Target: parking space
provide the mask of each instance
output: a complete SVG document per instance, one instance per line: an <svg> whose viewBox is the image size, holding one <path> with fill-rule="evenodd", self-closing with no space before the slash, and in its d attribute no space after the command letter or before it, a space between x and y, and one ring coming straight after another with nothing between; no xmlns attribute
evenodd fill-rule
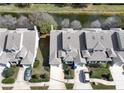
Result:
<svg viewBox="0 0 124 93"><path fill-rule="evenodd" d="M50 68L50 82L49 89L67 89L65 88L64 79L64 75L62 67L62 65L56 66L51 65Z"/></svg>
<svg viewBox="0 0 124 93"><path fill-rule="evenodd" d="M83 80L84 76L81 72L82 71L88 71L88 69L84 66L77 65L77 69L76 67L75 72L74 84L74 88L72 89L92 89L92 88L89 82L84 82L84 78Z"/></svg>
<svg viewBox="0 0 124 93"><path fill-rule="evenodd" d="M115 84L116 85L116 89L124 89L124 76L123 72L124 72L123 68L115 64L116 65L114 65L111 67L110 68L111 73Z"/></svg>
<svg viewBox="0 0 124 93"><path fill-rule="evenodd" d="M18 74L17 78L15 82L14 87L13 89L16 90L23 90L21 89L25 90L29 90L30 88L29 84L27 83L29 82L24 81L24 73L26 68L20 68Z"/></svg>
<svg viewBox="0 0 124 93"><path fill-rule="evenodd" d="M1 82L3 78L2 75L2 73L5 67L4 66L0 66L0 91L2 88L1 84L2 86Z"/></svg>

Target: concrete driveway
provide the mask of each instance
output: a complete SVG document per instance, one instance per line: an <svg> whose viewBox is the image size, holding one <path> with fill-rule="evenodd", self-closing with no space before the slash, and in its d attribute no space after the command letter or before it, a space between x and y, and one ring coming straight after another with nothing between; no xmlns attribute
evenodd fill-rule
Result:
<svg viewBox="0 0 124 93"><path fill-rule="evenodd" d="M62 67L62 65L56 66L51 65L50 68L50 80L49 89L67 89L65 88L64 79L64 75Z"/></svg>
<svg viewBox="0 0 124 93"><path fill-rule="evenodd" d="M2 75L2 73L5 67L4 66L0 66L0 90L2 90L2 88L1 84L2 86L1 82L3 78Z"/></svg>
<svg viewBox="0 0 124 93"><path fill-rule="evenodd" d="M82 70L86 70L84 71L89 70L84 66L77 65L77 69L76 67L75 72L74 84L74 88L72 89L92 89L91 85L89 84L91 83L83 83L83 78L81 77L83 77L81 73L79 72Z"/></svg>
<svg viewBox="0 0 124 93"><path fill-rule="evenodd" d="M116 65L111 66L110 69L112 76L116 86L116 89L124 89L124 74L121 73L124 72L123 68L115 64Z"/></svg>
<svg viewBox="0 0 124 93"><path fill-rule="evenodd" d="M29 90L30 88L30 84L29 86L28 82L24 81L24 73L26 68L20 68L18 74L17 78L15 82L14 87L13 89L16 90Z"/></svg>

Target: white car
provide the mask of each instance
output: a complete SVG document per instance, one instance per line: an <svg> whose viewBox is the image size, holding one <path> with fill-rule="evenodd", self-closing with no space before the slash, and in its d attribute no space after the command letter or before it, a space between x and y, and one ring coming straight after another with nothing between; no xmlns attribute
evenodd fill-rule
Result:
<svg viewBox="0 0 124 93"><path fill-rule="evenodd" d="M90 80L89 76L89 72L84 72L85 74L85 82L89 82Z"/></svg>

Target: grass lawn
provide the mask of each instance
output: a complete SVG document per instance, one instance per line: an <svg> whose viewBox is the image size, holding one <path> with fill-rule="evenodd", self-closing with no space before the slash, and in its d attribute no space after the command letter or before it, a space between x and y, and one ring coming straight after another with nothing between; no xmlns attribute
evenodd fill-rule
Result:
<svg viewBox="0 0 124 93"><path fill-rule="evenodd" d="M31 90L47 90L48 88L48 86L31 86L31 88L30 86Z"/></svg>
<svg viewBox="0 0 124 93"><path fill-rule="evenodd" d="M109 66L108 66L104 64L101 65L97 67L88 67L90 72L91 71L92 71L92 75L91 73L90 78L95 78L102 79L103 78L102 75L108 73L110 73L110 79L109 77L110 81L113 81L112 76L109 69Z"/></svg>
<svg viewBox="0 0 124 93"><path fill-rule="evenodd" d="M2 87L3 90L12 90L14 88L12 87Z"/></svg>
<svg viewBox="0 0 124 93"><path fill-rule="evenodd" d="M97 83L99 84L97 85L93 85L95 84L91 83L92 88L95 89L99 90L102 89L100 90L105 89L111 89L109 90L115 89L115 86L113 85L105 85Z"/></svg>
<svg viewBox="0 0 124 93"><path fill-rule="evenodd" d="M10 12L25 13L34 12L41 11L39 12L43 11L42 12L59 13L103 13L107 12L112 13L123 13L124 9L124 5L90 5L86 8L74 8L69 6L59 7L53 4L33 4L29 7L25 8L19 8L13 5L13 4L11 5L3 5L5 6L1 5L0 8L0 12Z"/></svg>
<svg viewBox="0 0 124 93"><path fill-rule="evenodd" d="M45 38L43 39L41 38L39 43L39 47L37 53L37 57L36 57L39 62L39 65L35 68L33 68L32 76L33 75L39 75L40 76L42 74L46 74L48 77L48 79L50 75L48 62L49 52L49 39Z"/></svg>
<svg viewBox="0 0 124 93"><path fill-rule="evenodd" d="M70 90L73 89L74 84L72 83L65 83L66 89Z"/></svg>

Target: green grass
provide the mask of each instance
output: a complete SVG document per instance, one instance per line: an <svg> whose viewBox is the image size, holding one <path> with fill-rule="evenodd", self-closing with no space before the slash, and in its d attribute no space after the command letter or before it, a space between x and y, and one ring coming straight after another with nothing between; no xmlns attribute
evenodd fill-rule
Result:
<svg viewBox="0 0 124 93"><path fill-rule="evenodd" d="M66 89L70 90L73 89L74 84L72 83L65 83Z"/></svg>
<svg viewBox="0 0 124 93"><path fill-rule="evenodd" d="M48 86L31 86L31 88L30 86L31 90L47 90L48 88Z"/></svg>
<svg viewBox="0 0 124 93"><path fill-rule="evenodd" d="M23 13L36 12L40 12L38 11L43 12L58 13L63 13L61 12L66 13L103 13L107 12L111 13L115 12L113 13L123 13L124 9L124 5L89 5L89 7L85 8L74 8L70 6L59 7L54 5L55 4L32 4L30 7L20 8L17 7L12 4L10 5L8 5L0 6L0 12L14 12L21 13L19 12Z"/></svg>
<svg viewBox="0 0 124 93"><path fill-rule="evenodd" d="M46 81L46 79L42 80L37 80L40 82L48 81L50 74L49 68L48 61L47 62L49 55L49 39L45 38L43 39L41 38L39 42L39 47L37 53L37 57L35 58L39 61L39 65L37 67L33 68L32 75L36 75L40 76L42 74L46 74L48 77Z"/></svg>
<svg viewBox="0 0 124 93"><path fill-rule="evenodd" d="M90 78L95 78L102 79L102 74L103 74L110 73L110 77L110 81L114 80L112 78L112 76L109 69L109 66L106 65L105 67L105 64L100 65L102 66L96 67L89 67L89 70L92 71L92 75L91 73Z"/></svg>
<svg viewBox="0 0 124 93"><path fill-rule="evenodd" d="M115 86L113 85L105 85L97 83L99 84L97 85L96 85L92 83L91 84L92 88L98 90L108 89L109 90L115 89Z"/></svg>
<svg viewBox="0 0 124 93"><path fill-rule="evenodd" d="M70 65L66 64L63 64L64 75L64 79L73 79L74 77L74 69L72 69Z"/></svg>

